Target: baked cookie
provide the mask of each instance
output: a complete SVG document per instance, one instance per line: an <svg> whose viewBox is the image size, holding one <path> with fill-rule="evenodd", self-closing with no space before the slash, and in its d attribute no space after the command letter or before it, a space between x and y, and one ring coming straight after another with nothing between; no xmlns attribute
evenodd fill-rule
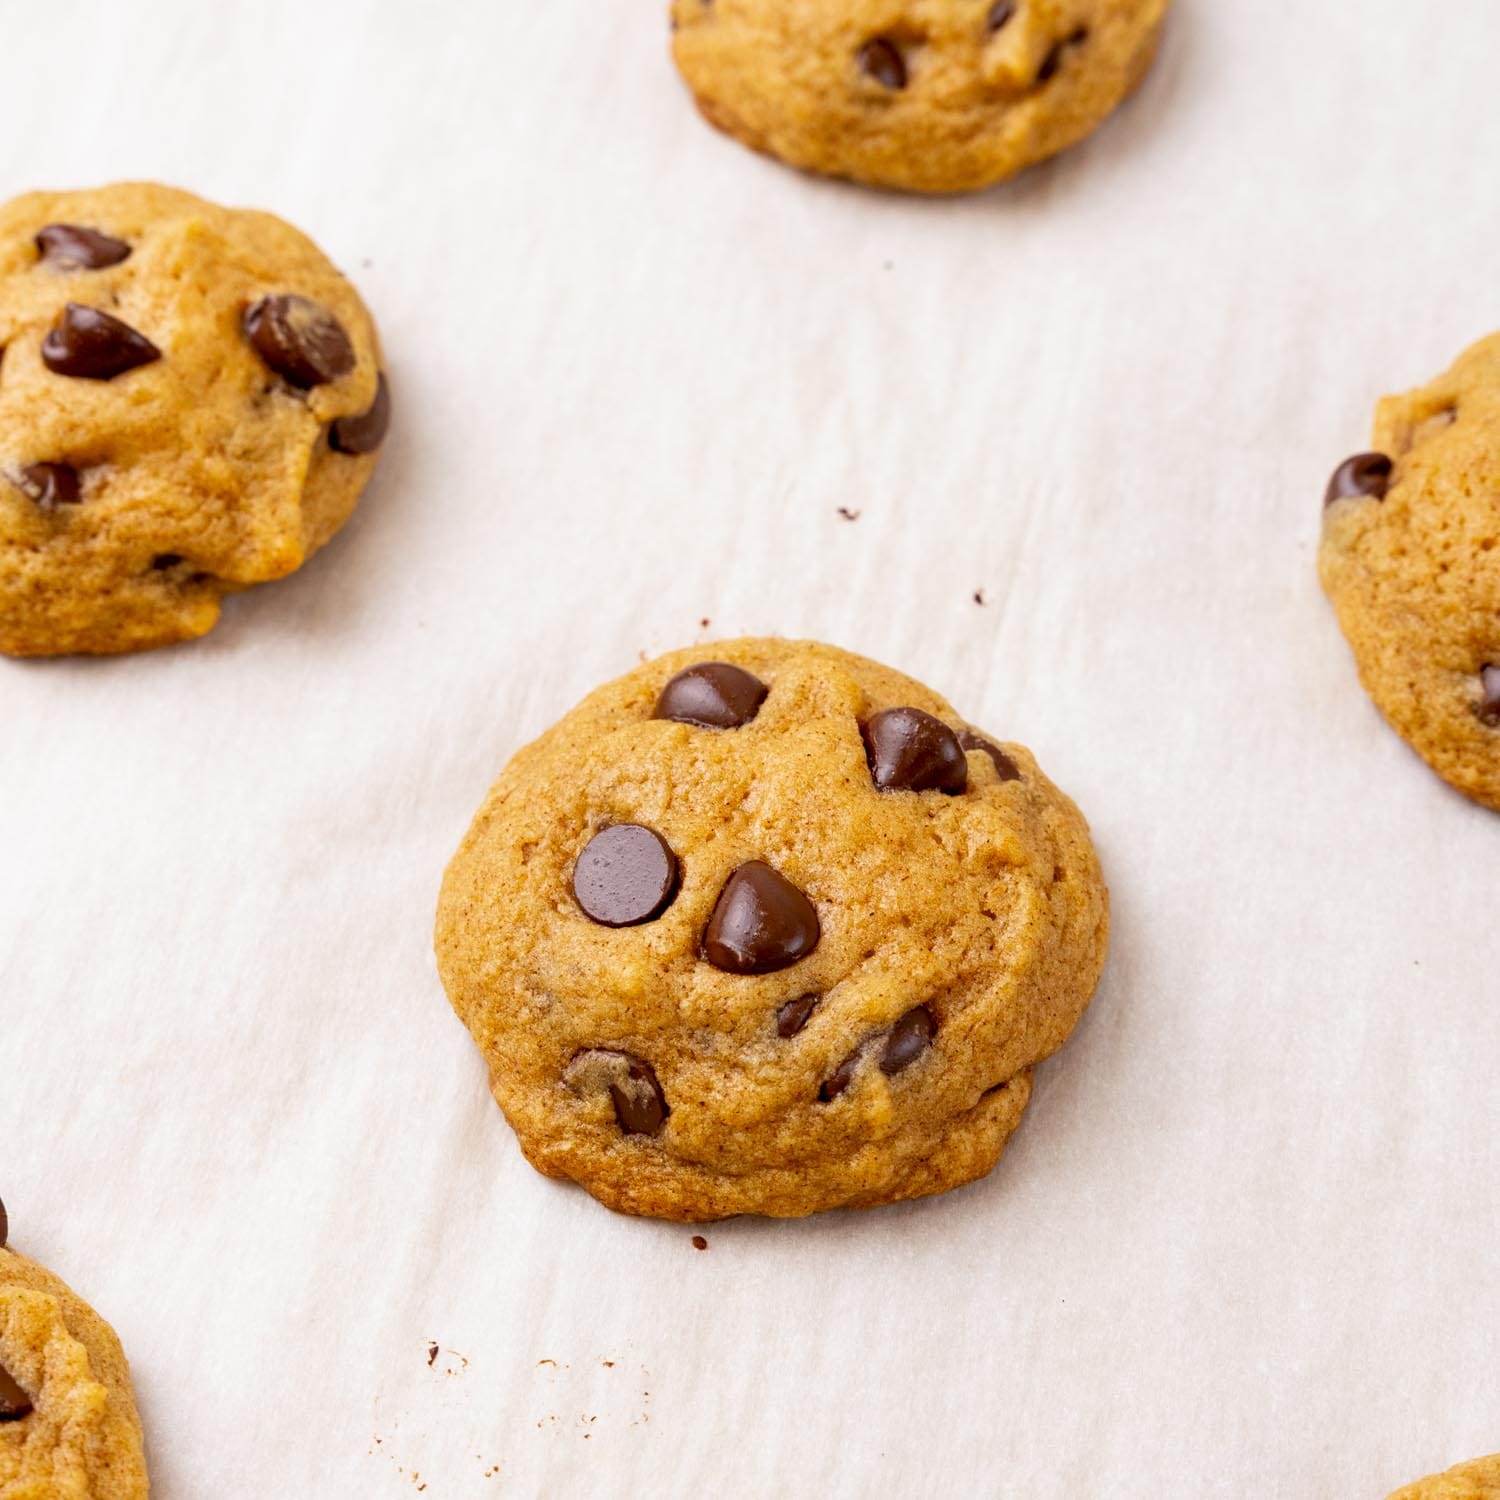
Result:
<svg viewBox="0 0 1500 1500"><path fill-rule="evenodd" d="M888 668L820 643L745 639L669 654L596 691L506 766L447 870L438 911L436 946L444 986L487 1060L493 1092L532 1164L625 1212L690 1221L746 1213L791 1216L939 1193L987 1173L1029 1102L1032 1066L1062 1046L1094 993L1108 943L1107 895L1083 817L1020 746L994 742L970 728L939 695Z"/></svg>
<svg viewBox="0 0 1500 1500"><path fill-rule="evenodd" d="M269 214L221 208L184 192L149 184L121 184L93 191L27 194L0 207L0 651L21 656L136 651L202 635L216 624L222 595L293 571L344 524L372 472L390 409L375 326L356 292L304 235Z"/></svg>
<svg viewBox="0 0 1500 1500"><path fill-rule="evenodd" d="M1319 560L1321 580L1353 651L1362 682L1387 720L1442 777L1465 795L1500 810L1500 339L1499 334L1471 347L1446 374L1424 388L1379 403L1372 452L1349 459L1337 469L1328 487Z"/></svg>
<svg viewBox="0 0 1500 1500"><path fill-rule="evenodd" d="M1467 1463L1400 1489L1389 1496L1387 1500L1500 1500L1500 1454Z"/></svg>
<svg viewBox="0 0 1500 1500"><path fill-rule="evenodd" d="M673 56L709 122L751 147L806 170L890 188L945 194L984 188L1061 151L1091 133L1136 86L1150 67L1170 0L672 0Z"/></svg>
<svg viewBox="0 0 1500 1500"><path fill-rule="evenodd" d="M6 1246L6 1216L0 1204L0 1500L145 1500L148 1489L142 1434L126 1361L116 1335L102 1319L52 1274Z"/></svg>

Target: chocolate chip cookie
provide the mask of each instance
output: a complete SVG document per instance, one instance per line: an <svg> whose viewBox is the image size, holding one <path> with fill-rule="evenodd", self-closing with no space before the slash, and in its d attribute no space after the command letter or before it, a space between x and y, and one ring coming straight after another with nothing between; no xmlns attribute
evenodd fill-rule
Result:
<svg viewBox="0 0 1500 1500"><path fill-rule="evenodd" d="M1467 1463L1400 1489L1389 1496L1387 1500L1500 1500L1500 1454Z"/></svg>
<svg viewBox="0 0 1500 1500"><path fill-rule="evenodd" d="M388 423L390 398L375 327L357 293L305 236L269 214L222 208L181 191L148 184L120 184L93 191L27 194L0 207L0 651L23 656L136 651L198 636L216 624L224 594L291 573L345 523L372 472Z"/></svg>
<svg viewBox="0 0 1500 1500"><path fill-rule="evenodd" d="M55 1276L8 1247L5 1208L0 1204L0 1500L48 1500L72 1496L80 1500L144 1500L148 1492L142 1434L125 1357L114 1331Z"/></svg>
<svg viewBox="0 0 1500 1500"><path fill-rule="evenodd" d="M1327 488L1319 562L1322 581L1354 654L1361 680L1387 720L1445 780L1469 797L1500 811L1500 334L1469 349L1448 372L1420 390L1383 400L1377 408L1373 450L1341 463Z"/></svg>
<svg viewBox="0 0 1500 1500"><path fill-rule="evenodd" d="M1028 1104L1033 1066L1063 1045L1091 998L1106 954L1107 895L1084 819L1024 749L975 731L936 693L879 664L818 643L746 639L674 653L599 689L510 762L484 803L444 877L435 940L449 1000L485 1055L494 1094L534 1167L575 1181L614 1210L689 1221L751 1212L786 1217L938 1193L988 1173Z"/></svg>
<svg viewBox="0 0 1500 1500"><path fill-rule="evenodd" d="M1140 82L1153 59L1170 0L672 0L673 51L678 66L708 121L753 148L810 171L896 189L948 194L983 188L1061 151L1091 133Z"/></svg>

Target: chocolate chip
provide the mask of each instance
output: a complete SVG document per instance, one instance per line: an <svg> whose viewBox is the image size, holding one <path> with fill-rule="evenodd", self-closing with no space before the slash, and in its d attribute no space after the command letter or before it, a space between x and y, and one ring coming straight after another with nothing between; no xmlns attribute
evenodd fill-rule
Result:
<svg viewBox="0 0 1500 1500"><path fill-rule="evenodd" d="M854 1080L862 1054L862 1049L856 1049L847 1056L820 1086L819 1099L823 1102L830 1102L842 1095L850 1086Z"/></svg>
<svg viewBox="0 0 1500 1500"><path fill-rule="evenodd" d="M810 954L819 942L820 928L817 912L804 893L768 864L757 860L741 864L728 878L717 900L704 935L703 955L710 964L726 972L745 975L769 973L790 966Z"/></svg>
<svg viewBox="0 0 1500 1500"><path fill-rule="evenodd" d="M166 571L179 565L185 560L183 556L178 554L165 553L154 556L149 567L154 571Z"/></svg>
<svg viewBox="0 0 1500 1500"><path fill-rule="evenodd" d="M888 1076L897 1075L913 1064L931 1047L937 1029L935 1017L926 1006L918 1006L907 1012L896 1022L887 1039L880 1061L881 1070Z"/></svg>
<svg viewBox="0 0 1500 1500"><path fill-rule="evenodd" d="M820 997L815 994L806 994L783 1004L777 1011L776 1028L778 1036L783 1039L788 1039L797 1035L807 1024L818 1004Z"/></svg>
<svg viewBox="0 0 1500 1500"><path fill-rule="evenodd" d="M356 364L354 349L342 325L332 313L315 302L297 295L283 294L265 296L247 310L242 323L246 335L265 364L295 388L309 389L331 382L349 373Z"/></svg>
<svg viewBox="0 0 1500 1500"><path fill-rule="evenodd" d="M1068 49L1082 44L1087 38L1087 28L1079 27L1065 39L1054 44L1044 59L1038 71L1037 79L1039 83L1049 82L1058 72Z"/></svg>
<svg viewBox="0 0 1500 1500"><path fill-rule="evenodd" d="M33 1409L32 1402L26 1393L16 1382L3 1365L0 1365L0 1423L16 1421L28 1415Z"/></svg>
<svg viewBox="0 0 1500 1500"><path fill-rule="evenodd" d="M108 381L136 368L160 360L162 351L127 324L97 309L69 302L60 320L46 335L41 350L44 363L54 373L73 378Z"/></svg>
<svg viewBox="0 0 1500 1500"><path fill-rule="evenodd" d="M903 90L907 86L908 76L905 61L899 48L888 38L879 37L866 42L859 50L857 56L858 64L864 73L888 89L895 91Z"/></svg>
<svg viewBox="0 0 1500 1500"><path fill-rule="evenodd" d="M348 455L364 455L378 450L386 437L390 416L390 398L387 378L382 371L378 377L376 394L371 405L362 415L337 418L330 426L329 435L330 446L336 451Z"/></svg>
<svg viewBox="0 0 1500 1500"><path fill-rule="evenodd" d="M1387 493L1394 463L1386 454L1370 452L1356 455L1341 463L1331 477L1325 495L1325 507L1345 498L1368 498L1383 499Z"/></svg>
<svg viewBox="0 0 1500 1500"><path fill-rule="evenodd" d="M131 255L132 247L127 243L90 227L59 223L46 226L35 235L35 244L44 262L60 270L68 271L101 269L121 263Z"/></svg>
<svg viewBox="0 0 1500 1500"><path fill-rule="evenodd" d="M1482 698L1477 711L1481 722L1490 727L1500 728L1500 665L1486 665L1481 669L1480 676Z"/></svg>
<svg viewBox="0 0 1500 1500"><path fill-rule="evenodd" d="M928 713L912 707L900 707L879 711L862 729L873 782L879 790L941 791L952 796L962 792L967 788L967 762L957 736L946 724Z"/></svg>
<svg viewBox="0 0 1500 1500"><path fill-rule="evenodd" d="M41 510L50 511L62 505L77 505L81 500L79 478L77 471L68 465L51 463L40 463L25 467L20 472L20 488Z"/></svg>
<svg viewBox="0 0 1500 1500"><path fill-rule="evenodd" d="M987 21L987 30L992 34L1001 30L1012 20L1016 12L1017 7L1013 0L996 0L989 11Z"/></svg>
<svg viewBox="0 0 1500 1500"><path fill-rule="evenodd" d="M1020 780L1021 772L1012 759L997 746L970 728L966 728L958 734L958 741L962 749L982 752L989 758L1002 782Z"/></svg>
<svg viewBox="0 0 1500 1500"><path fill-rule="evenodd" d="M608 1089L618 1122L626 1134L656 1135L671 1112L652 1065L633 1054L620 1050L596 1048L577 1053L565 1069L564 1081L575 1093L586 1094Z"/></svg>
<svg viewBox="0 0 1500 1500"><path fill-rule="evenodd" d="M707 662L694 665L675 675L663 688L653 711L653 718L678 721L706 728L729 729L741 727L753 720L768 692L766 684L745 669L723 662Z"/></svg>
<svg viewBox="0 0 1500 1500"><path fill-rule="evenodd" d="M601 925L617 928L643 923L658 917L672 901L677 890L678 866L676 857L663 838L653 830L638 824L617 824L606 827L587 844L576 860L571 881L575 898L586 915Z"/></svg>
<svg viewBox="0 0 1500 1500"><path fill-rule="evenodd" d="M706 1251L708 1248L708 1241L703 1235L694 1235L691 1239L691 1243L694 1249L700 1251Z"/></svg>

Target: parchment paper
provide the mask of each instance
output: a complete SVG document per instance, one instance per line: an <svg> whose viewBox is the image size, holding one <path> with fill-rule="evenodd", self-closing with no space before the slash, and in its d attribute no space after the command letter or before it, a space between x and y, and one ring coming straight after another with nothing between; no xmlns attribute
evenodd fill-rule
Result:
<svg viewBox="0 0 1500 1500"><path fill-rule="evenodd" d="M68 1278L115 1324L133 1360L160 1498L705 1495L1359 1498L1500 1445L1500 1007L1499 820L1447 791L1377 719L1313 575L1322 486L1335 461L1365 445L1375 397L1426 380L1499 320L1500 9L1489 0L1303 0L1286 7L1180 0L1159 65L1137 99L1089 145L993 194L931 203L811 181L734 148L700 123L667 61L664 5L637 0L548 3L5 0L0 194L145 176L276 211L307 229L356 278L384 328L399 416L382 471L348 531L297 577L236 600L203 643L125 660L0 666L0 1184L18 1244ZM691 1230L619 1218L526 1167L435 976L429 931L441 868L508 755L639 654L742 632L824 637L927 679L977 722L1030 745L1090 816L1114 894L1114 949L1100 994L991 1179L943 1199L866 1214Z"/></svg>

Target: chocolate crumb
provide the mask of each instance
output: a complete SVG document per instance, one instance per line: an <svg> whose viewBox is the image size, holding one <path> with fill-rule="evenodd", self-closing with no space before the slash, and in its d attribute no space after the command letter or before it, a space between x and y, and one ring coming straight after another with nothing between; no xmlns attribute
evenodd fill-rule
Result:
<svg viewBox="0 0 1500 1500"><path fill-rule="evenodd" d="M984 595L983 590L976 590L973 595L973 600L976 605L984 606L986 602Z"/></svg>
<svg viewBox="0 0 1500 1500"><path fill-rule="evenodd" d="M703 1251L708 1248L708 1243L705 1237L701 1235L693 1235L691 1242L696 1250Z"/></svg>
<svg viewBox="0 0 1500 1500"><path fill-rule="evenodd" d="M428 1350L428 1367L432 1368L440 1351L438 1343L429 1343Z"/></svg>

